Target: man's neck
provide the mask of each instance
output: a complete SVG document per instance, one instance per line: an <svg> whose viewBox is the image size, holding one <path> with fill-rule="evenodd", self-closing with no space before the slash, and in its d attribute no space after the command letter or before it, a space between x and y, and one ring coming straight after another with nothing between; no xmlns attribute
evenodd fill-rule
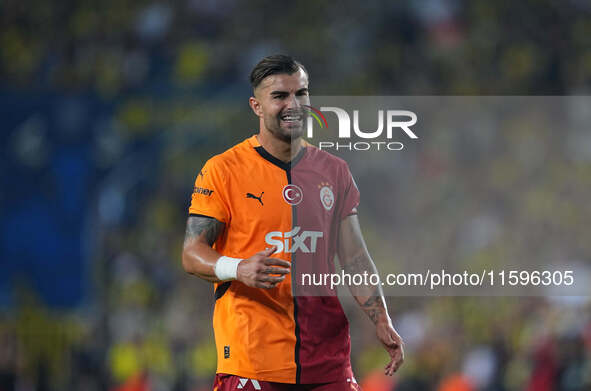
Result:
<svg viewBox="0 0 591 391"><path fill-rule="evenodd" d="M264 149L276 158L284 162L289 162L298 154L302 147L302 143L300 138L291 142L287 142L279 139L272 135L269 131L261 130L257 136L256 135L258 141Z"/></svg>

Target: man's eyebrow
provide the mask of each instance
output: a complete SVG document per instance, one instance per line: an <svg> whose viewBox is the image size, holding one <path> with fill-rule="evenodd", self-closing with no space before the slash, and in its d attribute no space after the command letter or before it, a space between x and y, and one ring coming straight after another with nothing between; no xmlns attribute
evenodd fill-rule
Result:
<svg viewBox="0 0 591 391"><path fill-rule="evenodd" d="M289 94L289 92L287 91L277 90L269 92L271 95L278 94ZM307 86L296 91L296 93L307 92L308 90Z"/></svg>

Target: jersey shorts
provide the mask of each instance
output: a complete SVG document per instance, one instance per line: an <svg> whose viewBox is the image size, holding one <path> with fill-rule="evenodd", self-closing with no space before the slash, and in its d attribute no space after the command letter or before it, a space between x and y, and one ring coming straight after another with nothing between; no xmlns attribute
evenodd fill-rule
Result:
<svg viewBox="0 0 591 391"><path fill-rule="evenodd" d="M329 383L311 384L299 384L279 383L260 381L255 379L243 378L235 375L217 374L214 381L213 391L232 391L236 390L251 391L261 390L262 391L362 391L354 378L349 378L334 382Z"/></svg>
<svg viewBox="0 0 591 391"><path fill-rule="evenodd" d="M215 301L213 324L217 353L217 372L267 382L298 384L313 384L338 382L353 378L350 361L350 342L348 322L336 294L325 287L306 287L298 282L304 273L334 273L339 224L346 217L357 212L359 193L345 161L306 143L290 163L284 163L267 152L259 143L255 135L208 160L197 176L189 210L190 214L214 218L225 224L224 230L212 247L223 256L245 259L275 244L279 248L272 256L291 262L291 273L273 289L262 289L249 287L236 280L214 284Z"/></svg>

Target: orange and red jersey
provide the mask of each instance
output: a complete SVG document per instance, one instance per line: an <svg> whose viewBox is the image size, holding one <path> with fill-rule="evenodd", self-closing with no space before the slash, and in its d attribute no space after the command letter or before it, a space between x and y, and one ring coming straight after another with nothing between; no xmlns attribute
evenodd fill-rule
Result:
<svg viewBox="0 0 591 391"><path fill-rule="evenodd" d="M273 245L279 248L273 256L292 262L292 269L287 278L272 289L250 288L238 281L215 283L215 306L213 320L218 362L217 372L265 381L288 383L326 383L353 377L350 362L350 342L348 321L334 292L301 286L302 273L333 273L339 225L344 217L357 212L359 194L346 162L306 143L290 163L283 162L269 154L258 142L254 135L221 154L211 158L197 175L189 213L215 218L226 225L213 247L223 256L245 259Z"/></svg>

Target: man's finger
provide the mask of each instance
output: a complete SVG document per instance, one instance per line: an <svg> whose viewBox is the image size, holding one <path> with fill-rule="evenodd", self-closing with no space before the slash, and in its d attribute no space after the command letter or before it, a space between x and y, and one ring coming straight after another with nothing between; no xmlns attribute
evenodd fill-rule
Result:
<svg viewBox="0 0 591 391"><path fill-rule="evenodd" d="M392 375L393 363L394 363L392 359L386 366L385 369L385 375L390 376Z"/></svg>
<svg viewBox="0 0 591 391"><path fill-rule="evenodd" d="M393 372L396 372L400 367L404 361L404 359L402 351L399 351L396 357L393 361Z"/></svg>
<svg viewBox="0 0 591 391"><path fill-rule="evenodd" d="M280 266L285 267L290 269L291 268L291 264L287 261L281 259L275 258L271 258L269 257L265 259L264 264L270 266Z"/></svg>
<svg viewBox="0 0 591 391"><path fill-rule="evenodd" d="M260 254L266 257L267 257L273 254L277 250L277 246L272 246L258 253Z"/></svg>
<svg viewBox="0 0 591 391"><path fill-rule="evenodd" d="M267 267L263 272L263 273L268 274L283 274L281 275L289 274L291 270L287 268L273 267Z"/></svg>
<svg viewBox="0 0 591 391"><path fill-rule="evenodd" d="M261 277L258 281L265 283L269 282L272 283L278 283L284 280L285 278L285 276L263 276L265 277Z"/></svg>
<svg viewBox="0 0 591 391"><path fill-rule="evenodd" d="M404 357L403 352L399 345L396 349L388 347L387 349L389 354L390 354L391 360L385 368L385 374L389 376L393 375L400 367L404 361Z"/></svg>

